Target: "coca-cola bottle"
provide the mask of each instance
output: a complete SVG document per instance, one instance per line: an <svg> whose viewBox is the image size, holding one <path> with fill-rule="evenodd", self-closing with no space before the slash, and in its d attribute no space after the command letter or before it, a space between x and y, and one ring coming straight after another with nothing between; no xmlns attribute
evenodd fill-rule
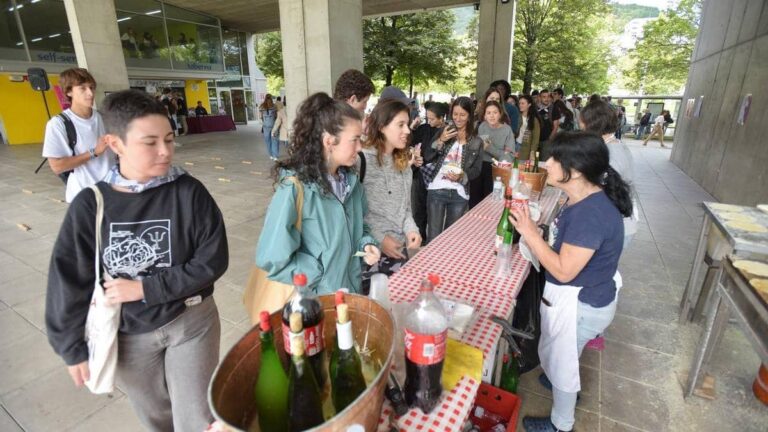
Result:
<svg viewBox="0 0 768 432"><path fill-rule="evenodd" d="M439 285L440 277L431 273L421 284L421 294L409 306L404 324L405 338L405 349L406 379L404 387L406 401L410 407L418 407L425 413L431 412L439 402L442 391L441 377L446 351L448 322L442 304L433 292L435 286Z"/></svg>
<svg viewBox="0 0 768 432"><path fill-rule="evenodd" d="M321 305L314 294L307 286L307 278L305 274L299 273L292 278L295 288L294 293L283 308L282 319L282 330L285 353L291 355L290 328L290 317L292 313L300 313L302 317L302 326L304 330L304 341L305 353L311 365L319 386L322 390L325 383L323 326L324 313Z"/></svg>

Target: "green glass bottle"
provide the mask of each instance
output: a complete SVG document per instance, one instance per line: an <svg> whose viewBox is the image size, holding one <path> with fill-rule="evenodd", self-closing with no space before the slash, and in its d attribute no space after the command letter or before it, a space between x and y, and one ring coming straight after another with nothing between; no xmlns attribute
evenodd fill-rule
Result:
<svg viewBox="0 0 768 432"><path fill-rule="evenodd" d="M503 362L500 386L503 390L516 394L519 381L519 367L517 358L513 357L506 353L503 358Z"/></svg>
<svg viewBox="0 0 768 432"><path fill-rule="evenodd" d="M532 172L537 173L539 172L539 153L537 150L535 153L535 157L534 164Z"/></svg>
<svg viewBox="0 0 768 432"><path fill-rule="evenodd" d="M345 302L337 305L337 334L338 346L336 350L337 356L337 362L331 376L332 389L331 394L334 407L337 413L341 411L353 402L367 387L362 372L361 360L355 348L351 322L348 315L348 306Z"/></svg>
<svg viewBox="0 0 768 432"><path fill-rule="evenodd" d="M301 313L296 312L290 315L290 323L291 335L290 339L291 351L291 361L288 385L288 431L297 432L306 430L322 424L324 420L321 394L312 367L305 354L304 347L304 338Z"/></svg>
<svg viewBox="0 0 768 432"><path fill-rule="evenodd" d="M512 198L512 188L508 186L505 189L504 198L505 196L505 205L500 219L497 225L497 229L494 247L494 252L498 252L499 247L501 246L504 240L505 233L509 231L512 226L511 222L509 221L510 209Z"/></svg>
<svg viewBox="0 0 768 432"><path fill-rule="evenodd" d="M270 316L268 312L264 311L260 313L260 321L261 357L258 376L255 388L255 400L257 405L259 426L262 431L270 431L283 432L288 430L288 379L275 349L274 339L269 320Z"/></svg>

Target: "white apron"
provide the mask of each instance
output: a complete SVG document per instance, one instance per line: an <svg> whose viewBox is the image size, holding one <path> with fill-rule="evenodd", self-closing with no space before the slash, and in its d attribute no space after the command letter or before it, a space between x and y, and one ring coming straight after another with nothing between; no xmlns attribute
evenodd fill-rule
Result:
<svg viewBox="0 0 768 432"><path fill-rule="evenodd" d="M554 387L562 391L572 393L580 391L579 358L577 335L577 324L578 295L582 287L566 285L557 285L546 281L543 296L551 305L541 304L540 308L541 320L541 334L538 351L542 368ZM613 278L618 292L622 285L622 279L618 270Z"/></svg>

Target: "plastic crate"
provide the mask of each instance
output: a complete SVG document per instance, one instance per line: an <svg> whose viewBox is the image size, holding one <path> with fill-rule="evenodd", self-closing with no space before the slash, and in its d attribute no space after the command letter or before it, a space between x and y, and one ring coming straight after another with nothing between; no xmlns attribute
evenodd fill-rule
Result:
<svg viewBox="0 0 768 432"><path fill-rule="evenodd" d="M490 412L492 412L509 419L506 432L515 432L516 430L521 404L521 400L516 394L510 393L486 383L482 382L480 385L475 402L475 406L479 406Z"/></svg>

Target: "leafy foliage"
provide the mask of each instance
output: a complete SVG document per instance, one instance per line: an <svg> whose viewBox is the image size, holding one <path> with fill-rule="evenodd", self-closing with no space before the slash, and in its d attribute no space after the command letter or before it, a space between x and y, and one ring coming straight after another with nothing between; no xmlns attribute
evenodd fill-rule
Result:
<svg viewBox="0 0 768 432"><path fill-rule="evenodd" d="M692 54L699 25L702 0L681 0L676 8L662 13L659 18L645 25L643 37L629 53L627 61L623 64L623 70L626 80L625 85L631 90L645 94L680 93L687 79Z"/></svg>
<svg viewBox="0 0 768 432"><path fill-rule="evenodd" d="M640 18L654 18L659 16L660 12L658 8L649 6L644 6L636 4L619 4L615 3L610 5L612 12L618 24L618 27L623 29L624 25L633 19Z"/></svg>
<svg viewBox="0 0 768 432"><path fill-rule="evenodd" d="M431 79L439 82L454 79L456 72L456 60L461 54L458 40L454 37L452 29L455 21L454 14L449 11L434 11L411 14L371 18L363 21L364 56L365 73L375 79L383 79L386 85L397 85L410 88L411 93L414 84L426 85Z"/></svg>
<svg viewBox="0 0 768 432"><path fill-rule="evenodd" d="M526 93L531 91L533 87L549 87L562 86L567 93L577 92L581 93L604 92L608 86L608 66L613 61L610 51L610 29L605 23L610 11L605 0L518 0L513 57L512 80L514 86Z"/></svg>
<svg viewBox="0 0 768 432"><path fill-rule="evenodd" d="M283 66L282 45L280 32L271 32L260 35L257 39L256 46L256 60L259 67L264 74L269 78L283 78Z"/></svg>

